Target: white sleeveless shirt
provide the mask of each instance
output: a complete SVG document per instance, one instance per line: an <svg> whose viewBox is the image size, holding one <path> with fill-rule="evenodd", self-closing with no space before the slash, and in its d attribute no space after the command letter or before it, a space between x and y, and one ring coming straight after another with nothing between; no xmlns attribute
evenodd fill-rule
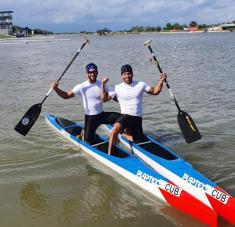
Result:
<svg viewBox="0 0 235 227"><path fill-rule="evenodd" d="M101 83L100 81L96 81L96 83L91 83L88 81L86 81L82 83L75 86L72 90L75 96L80 96L82 99L83 107L86 115L95 115L100 113L103 111L103 107L101 97Z"/></svg>
<svg viewBox="0 0 235 227"><path fill-rule="evenodd" d="M138 116L142 117L143 112L142 109L142 102L143 94L144 92L148 93L151 87L144 82L132 81L132 84L127 84L123 82L119 84L114 86L114 88L109 90L108 94L109 94L113 99L116 95L119 102L121 110L121 114L127 114L133 116Z"/></svg>

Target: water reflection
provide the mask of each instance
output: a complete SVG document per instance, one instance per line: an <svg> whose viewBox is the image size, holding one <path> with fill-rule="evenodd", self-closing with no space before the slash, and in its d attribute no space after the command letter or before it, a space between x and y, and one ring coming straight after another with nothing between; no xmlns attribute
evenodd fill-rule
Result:
<svg viewBox="0 0 235 227"><path fill-rule="evenodd" d="M45 194L40 191L40 185L35 182L29 182L25 184L20 191L20 196L21 206L25 208L25 209L35 213L46 214L50 211L50 208L48 198Z"/></svg>
<svg viewBox="0 0 235 227"><path fill-rule="evenodd" d="M161 212L167 220L171 221L173 223L177 226L186 227L198 227L198 226L202 227L206 227L207 225L200 222L186 214L170 206L164 206L161 210Z"/></svg>
<svg viewBox="0 0 235 227"><path fill-rule="evenodd" d="M72 195L62 201L62 210L59 216L58 222L62 225L69 225L82 224L94 222L94 223L101 218L107 216L108 214L107 210L110 210L109 206L110 202L109 194L108 189L101 186L107 184L103 180L102 176L95 171L91 170L94 169L89 167L90 170L88 170L89 174L89 178L80 179L80 184L82 188L79 192L74 195Z"/></svg>

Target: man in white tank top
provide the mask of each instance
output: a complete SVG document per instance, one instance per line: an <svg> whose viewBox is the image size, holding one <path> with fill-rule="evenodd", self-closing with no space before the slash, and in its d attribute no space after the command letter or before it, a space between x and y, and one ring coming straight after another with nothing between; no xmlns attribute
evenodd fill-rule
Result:
<svg viewBox="0 0 235 227"><path fill-rule="evenodd" d="M58 83L54 81L51 84L51 86L60 97L67 99L77 96L81 97L85 114L85 128L84 139L87 143L92 144L94 143L95 133L96 130L100 124L111 124L115 123L115 120L120 117L120 114L115 112L103 112L103 103L101 99L101 82L97 80L98 71L97 66L93 63L91 63L86 66L88 80L80 84L76 85L73 89L66 91L61 90Z"/></svg>
<svg viewBox="0 0 235 227"><path fill-rule="evenodd" d="M123 130L128 128L131 132L134 141L140 141L145 139L142 127L142 117L143 113L142 108L142 100L144 92L151 95L157 95L161 92L164 80L166 79L166 73L160 74L160 78L158 83L154 87L148 86L145 82L133 81L133 73L131 65L123 65L121 68L121 77L123 82L119 84L114 86L113 90L106 91L105 85L108 81L108 78L103 78L101 87L102 89L102 93L101 97L104 102L108 101L113 98L116 97L120 105L121 111L121 116L117 119L115 125L114 123L113 129L110 135L108 153L111 154L112 148L116 141L118 133L122 132Z"/></svg>

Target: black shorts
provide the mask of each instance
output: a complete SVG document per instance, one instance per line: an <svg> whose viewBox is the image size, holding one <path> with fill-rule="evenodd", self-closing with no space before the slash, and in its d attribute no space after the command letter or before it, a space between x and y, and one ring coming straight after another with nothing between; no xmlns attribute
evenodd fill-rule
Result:
<svg viewBox="0 0 235 227"><path fill-rule="evenodd" d="M122 114L116 121L116 123L120 123L122 126L122 130L128 128L128 129L133 137L133 140L136 142L140 142L146 140L146 138L143 132L142 123L142 117L137 116L133 116L125 114Z"/></svg>
<svg viewBox="0 0 235 227"><path fill-rule="evenodd" d="M94 140L95 134L96 129L101 125L99 124L114 124L117 119L121 116L121 114L116 112L102 112L102 113L95 115L85 115L85 127L84 140L90 144L93 144Z"/></svg>

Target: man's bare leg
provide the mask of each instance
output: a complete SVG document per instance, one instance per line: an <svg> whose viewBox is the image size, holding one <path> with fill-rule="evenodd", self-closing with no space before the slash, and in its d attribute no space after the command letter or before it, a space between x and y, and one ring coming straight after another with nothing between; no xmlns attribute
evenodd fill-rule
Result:
<svg viewBox="0 0 235 227"><path fill-rule="evenodd" d="M133 141L133 137L131 132L132 131L128 129L130 128L126 128L121 135L125 137L130 141Z"/></svg>
<svg viewBox="0 0 235 227"><path fill-rule="evenodd" d="M109 139L108 154L111 155L112 149L114 144L116 143L118 134L119 133L121 132L122 127L120 123L115 123L114 125L111 133Z"/></svg>

